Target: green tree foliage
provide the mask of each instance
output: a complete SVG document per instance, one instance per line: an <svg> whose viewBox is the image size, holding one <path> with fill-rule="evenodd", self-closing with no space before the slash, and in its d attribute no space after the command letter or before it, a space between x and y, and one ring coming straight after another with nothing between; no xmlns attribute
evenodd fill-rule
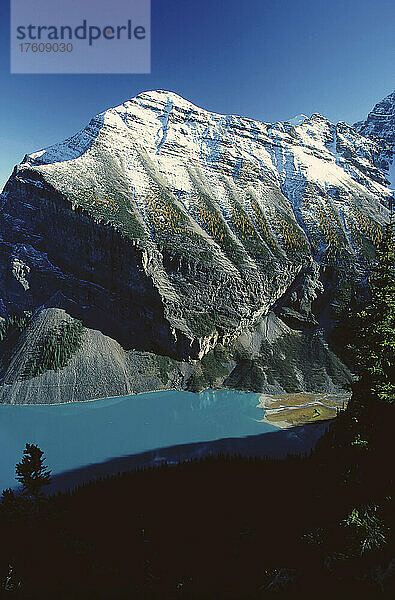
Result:
<svg viewBox="0 0 395 600"><path fill-rule="evenodd" d="M49 484L51 479L50 472L44 464L44 453L38 446L38 445L26 443L26 446L23 452L23 458L16 466L16 479L23 485L23 493L34 498L40 496L43 487Z"/></svg>
<svg viewBox="0 0 395 600"><path fill-rule="evenodd" d="M63 368L74 354L78 351L81 346L82 340L83 326L81 321L74 319L70 321L61 321L57 327L49 331L42 342L38 347L36 353L27 363L25 370L25 377L35 377L44 373L49 370L58 370Z"/></svg>
<svg viewBox="0 0 395 600"><path fill-rule="evenodd" d="M350 537L350 546L349 553L362 556L367 551L379 549L386 543L386 531L382 521L377 513L377 506L368 506L361 509L354 508L343 522L344 525L352 530Z"/></svg>
<svg viewBox="0 0 395 600"><path fill-rule="evenodd" d="M393 377L395 362L395 248L394 221L391 214L391 221L386 227L385 233L377 251L378 262L371 275L369 283L371 298L370 304L362 311L357 314L355 323L356 337L353 350L360 380L353 387L353 397L361 406L370 401L379 400L389 403L393 403L395 398L395 387Z"/></svg>

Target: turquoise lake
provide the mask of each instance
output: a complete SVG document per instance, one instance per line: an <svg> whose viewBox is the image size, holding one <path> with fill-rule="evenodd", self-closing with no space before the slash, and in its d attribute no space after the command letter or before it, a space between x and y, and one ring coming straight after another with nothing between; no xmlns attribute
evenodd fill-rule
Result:
<svg viewBox="0 0 395 600"><path fill-rule="evenodd" d="M149 393L82 403L59 405L18 406L0 405L0 490L15 485L15 465L20 459L26 442L37 443L45 453L47 464L54 474L77 469L114 458L142 453L184 444L213 441L225 438L242 438L277 431L277 427L259 421L264 415L262 408L257 408L259 394L228 390L214 391L209 390L199 394L173 391Z"/></svg>

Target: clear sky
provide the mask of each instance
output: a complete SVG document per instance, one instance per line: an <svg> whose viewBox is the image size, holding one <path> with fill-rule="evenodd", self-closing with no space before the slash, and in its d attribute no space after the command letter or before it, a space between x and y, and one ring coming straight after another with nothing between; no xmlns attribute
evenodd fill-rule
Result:
<svg viewBox="0 0 395 600"><path fill-rule="evenodd" d="M152 0L152 73L148 75L9 75L9 0L0 0L1 33L0 40L0 190L16 164L28 153L66 138L85 126L92 116L133 96L144 90L165 89L174 91L198 105L217 112L242 115L268 122L287 119L301 113L319 112L335 122L342 120L352 123L363 118L376 102L394 90L395 36L395 0Z"/></svg>

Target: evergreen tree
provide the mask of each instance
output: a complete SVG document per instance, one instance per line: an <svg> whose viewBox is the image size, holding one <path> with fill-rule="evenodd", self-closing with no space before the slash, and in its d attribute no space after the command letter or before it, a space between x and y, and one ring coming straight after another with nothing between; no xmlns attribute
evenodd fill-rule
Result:
<svg viewBox="0 0 395 600"><path fill-rule="evenodd" d="M51 473L44 464L45 459L43 457L44 453L38 446L38 445L26 443L26 446L23 452L23 458L16 466L16 479L23 485L23 493L28 496L31 496L36 499L41 493L42 488L50 483L51 478L50 473Z"/></svg>
<svg viewBox="0 0 395 600"><path fill-rule="evenodd" d="M377 253L378 264L372 271L369 283L371 300L368 306L356 316L356 339L353 348L359 379L353 386L353 407L357 401L361 408L374 401L382 401L386 403L394 403L395 397L395 388L393 376L395 364L395 235L393 211Z"/></svg>
<svg viewBox="0 0 395 600"><path fill-rule="evenodd" d="M15 501L15 495L14 491L10 488L4 489L1 495L1 502L3 506L13 504Z"/></svg>

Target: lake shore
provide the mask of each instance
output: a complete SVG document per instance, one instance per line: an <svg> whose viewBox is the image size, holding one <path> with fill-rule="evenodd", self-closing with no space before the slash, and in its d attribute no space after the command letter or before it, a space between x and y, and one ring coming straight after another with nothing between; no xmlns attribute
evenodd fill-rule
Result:
<svg viewBox="0 0 395 600"><path fill-rule="evenodd" d="M194 392L180 388L160 388L138 392L132 391L128 394L124 395L110 396L98 397L85 400L67 402L45 403L21 403L15 404L0 402L0 406L17 406L26 407L41 406L41 407L77 405L82 405L88 403L105 401L106 400L113 400L122 399L127 397L140 396L144 395L168 392L183 392L197 395L209 392L218 393L226 391L235 392L242 394L248 394L253 393L259 396L259 392L251 392L247 390L239 390L232 388L225 387L215 388L204 388L198 392Z"/></svg>

